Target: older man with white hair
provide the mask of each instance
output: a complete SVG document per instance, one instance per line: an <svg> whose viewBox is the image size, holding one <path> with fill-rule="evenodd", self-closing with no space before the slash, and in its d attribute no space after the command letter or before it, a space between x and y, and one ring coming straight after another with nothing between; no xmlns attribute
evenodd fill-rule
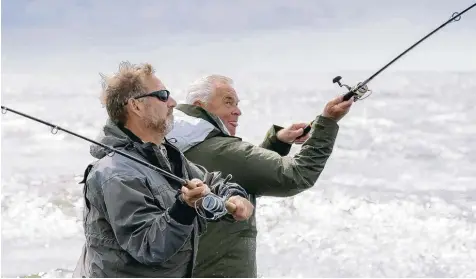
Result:
<svg viewBox="0 0 476 279"><path fill-rule="evenodd" d="M191 84L187 91L186 104L177 105L175 112L174 128L166 137L169 141L180 149L189 160L210 169L218 170L233 175L233 181L241 185L251 195L251 199L256 205L256 197L263 196L286 197L298 194L312 187L322 172L333 148L339 128L337 122L349 112L353 100L345 101L339 96L327 103L321 115L317 116L312 125L311 134L301 137L306 123L298 123L285 128L274 125L268 132L263 143L258 147L235 136L239 118L242 113L238 106L239 99L231 78L220 75L211 75L202 78ZM200 239L194 277L257 277L256 254L256 241L257 233L255 215L247 221L226 226L218 222L209 224L207 231ZM292 143L303 143L299 152L293 156L288 156Z"/></svg>

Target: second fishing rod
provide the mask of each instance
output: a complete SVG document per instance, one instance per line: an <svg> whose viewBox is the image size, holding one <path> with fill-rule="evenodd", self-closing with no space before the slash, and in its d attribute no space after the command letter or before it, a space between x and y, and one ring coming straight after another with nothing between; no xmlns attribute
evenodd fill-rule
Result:
<svg viewBox="0 0 476 279"><path fill-rule="evenodd" d="M333 83L337 83L340 87L344 87L349 91L343 95L343 101L347 101L353 97L354 101L361 100L366 98L371 94L366 94L369 92L373 92L368 88L367 84L381 73L391 65L415 47L451 22L458 21L460 20L462 15L476 6L476 2L462 11L453 13L450 19L446 21L425 36L409 47L381 68L364 81L357 84L356 86L352 87L346 84L342 84L341 81L342 77L338 76L333 79ZM301 138L308 134L311 130L312 122L304 128L303 133L299 138Z"/></svg>

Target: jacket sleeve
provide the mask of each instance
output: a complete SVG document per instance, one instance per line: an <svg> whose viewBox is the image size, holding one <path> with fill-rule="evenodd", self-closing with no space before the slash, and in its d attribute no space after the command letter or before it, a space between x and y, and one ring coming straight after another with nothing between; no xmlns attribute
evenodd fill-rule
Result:
<svg viewBox="0 0 476 279"><path fill-rule="evenodd" d="M276 152L282 156L284 156L288 155L291 149L292 145L281 141L277 138L277 134L281 129L282 131L283 127L275 125L273 125L267 132L264 140L260 145L260 147Z"/></svg>
<svg viewBox="0 0 476 279"><path fill-rule="evenodd" d="M233 174L233 181L238 183L250 194L281 197L292 196L312 187L322 172L328 159L331 155L338 131L338 126L336 122L330 119L318 116L313 123L311 136L302 146L300 151L295 156L282 156L277 153L234 138L216 137L208 139L187 152L187 157L197 163L223 172Z"/></svg>
<svg viewBox="0 0 476 279"><path fill-rule="evenodd" d="M106 215L120 246L139 262L146 265L162 264L179 251L191 234L193 227L193 222L196 216L194 209L177 200L171 207L166 208L154 198L144 177L129 175L116 175L105 181L102 186Z"/></svg>

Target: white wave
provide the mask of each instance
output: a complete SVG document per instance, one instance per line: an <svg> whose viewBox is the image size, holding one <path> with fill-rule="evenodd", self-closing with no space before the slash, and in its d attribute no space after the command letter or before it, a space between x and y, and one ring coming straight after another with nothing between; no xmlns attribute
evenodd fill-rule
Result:
<svg viewBox="0 0 476 279"><path fill-rule="evenodd" d="M71 193L65 192L59 193L55 195L49 194L41 194L37 191L31 190L21 190L15 193L2 194L2 240L7 241L20 240L28 242L39 242L47 244L58 239L66 239L72 237L76 237L83 232L81 220L82 197L75 196ZM37 180L32 180L29 185L39 187L47 187L45 181Z"/></svg>
<svg viewBox="0 0 476 279"><path fill-rule="evenodd" d="M427 277L474 277L476 273L474 262L476 258L476 211L463 210L437 197L427 197L428 201L422 202L418 196L399 198L392 198L388 201L380 201L367 195L352 197L343 190L335 189L325 192L308 192L291 199L260 199L258 210L259 235L258 240L258 264L260 274L267 277Z"/></svg>

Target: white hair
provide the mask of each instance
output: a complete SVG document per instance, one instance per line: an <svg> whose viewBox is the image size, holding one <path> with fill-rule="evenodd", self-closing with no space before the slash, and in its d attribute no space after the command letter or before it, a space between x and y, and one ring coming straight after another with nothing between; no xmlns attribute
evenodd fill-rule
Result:
<svg viewBox="0 0 476 279"><path fill-rule="evenodd" d="M220 75L210 75L201 78L197 80L190 84L186 91L186 104L193 104L196 100L206 102L215 89L216 84L224 84L228 85L233 86L233 80L228 77Z"/></svg>

